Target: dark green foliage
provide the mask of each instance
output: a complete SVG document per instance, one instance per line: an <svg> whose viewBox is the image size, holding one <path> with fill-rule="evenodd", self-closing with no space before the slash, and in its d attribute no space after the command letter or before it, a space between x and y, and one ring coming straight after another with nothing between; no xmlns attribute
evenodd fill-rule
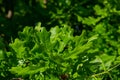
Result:
<svg viewBox="0 0 120 80"><path fill-rule="evenodd" d="M120 48L120 18L119 20L120 14L119 6L120 2L119 0L62 0L19 0L10 3L14 3L13 8L13 12L14 14L9 20L6 16L6 10L5 6L6 4L5 0L4 1L4 6L2 0L0 0L0 80L14 80L15 78L27 80L119 80L120 78ZM41 27L41 22L44 27Z"/></svg>

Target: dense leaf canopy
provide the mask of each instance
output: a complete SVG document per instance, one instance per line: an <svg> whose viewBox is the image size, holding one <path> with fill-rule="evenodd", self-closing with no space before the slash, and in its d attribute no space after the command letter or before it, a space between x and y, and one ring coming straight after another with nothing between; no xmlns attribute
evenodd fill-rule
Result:
<svg viewBox="0 0 120 80"><path fill-rule="evenodd" d="M119 3L120 5L120 0L0 0L0 80L40 80L120 80L120 68L119 70L120 64L120 40L119 36L120 32L120 8Z"/></svg>

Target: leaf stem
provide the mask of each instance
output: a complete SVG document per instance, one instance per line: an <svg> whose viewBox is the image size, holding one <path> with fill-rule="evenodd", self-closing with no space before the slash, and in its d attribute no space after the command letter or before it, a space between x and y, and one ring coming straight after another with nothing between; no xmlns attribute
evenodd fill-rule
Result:
<svg viewBox="0 0 120 80"><path fill-rule="evenodd" d="M98 76L108 73L110 73L108 72L119 66L120 64L120 63L111 68L106 71L96 74L95 74L90 77L94 77Z"/></svg>

